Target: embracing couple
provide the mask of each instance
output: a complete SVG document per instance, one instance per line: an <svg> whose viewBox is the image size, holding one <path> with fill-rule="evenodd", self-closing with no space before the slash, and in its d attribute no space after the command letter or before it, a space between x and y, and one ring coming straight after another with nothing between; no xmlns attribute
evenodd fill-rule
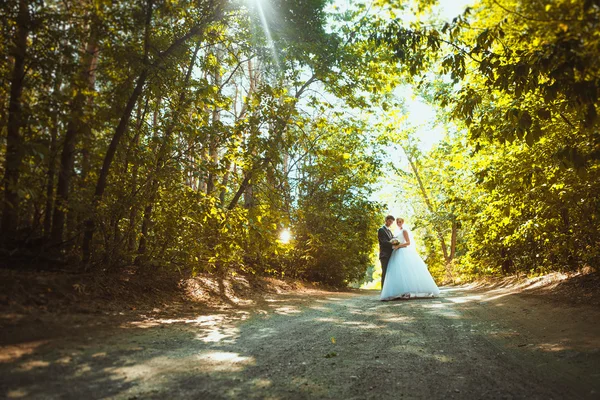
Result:
<svg viewBox="0 0 600 400"><path fill-rule="evenodd" d="M381 291L380 299L384 301L396 299L407 299L421 297L431 297L439 295L440 291L430 274L424 262L416 251L411 241L411 236L409 230L403 227L405 221L401 218L395 219L391 214L385 217L385 224L378 230L379 256L382 268ZM395 221L399 231L394 235L390 229Z"/></svg>

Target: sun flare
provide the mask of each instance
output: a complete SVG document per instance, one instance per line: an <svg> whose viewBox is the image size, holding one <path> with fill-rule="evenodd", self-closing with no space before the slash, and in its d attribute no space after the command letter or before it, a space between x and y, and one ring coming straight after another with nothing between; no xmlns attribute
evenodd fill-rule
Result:
<svg viewBox="0 0 600 400"><path fill-rule="evenodd" d="M286 244L287 244L291 241L292 237L292 235L289 229L283 229L280 233L279 238L281 243Z"/></svg>

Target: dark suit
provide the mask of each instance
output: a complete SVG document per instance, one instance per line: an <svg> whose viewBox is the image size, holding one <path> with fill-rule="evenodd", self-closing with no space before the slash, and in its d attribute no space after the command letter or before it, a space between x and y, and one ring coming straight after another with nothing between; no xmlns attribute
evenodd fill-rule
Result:
<svg viewBox="0 0 600 400"><path fill-rule="evenodd" d="M392 239L393 235L390 229L383 225L378 231L379 250L379 257L381 264L382 270L381 287L383 288L388 263L393 251L393 247L390 241Z"/></svg>

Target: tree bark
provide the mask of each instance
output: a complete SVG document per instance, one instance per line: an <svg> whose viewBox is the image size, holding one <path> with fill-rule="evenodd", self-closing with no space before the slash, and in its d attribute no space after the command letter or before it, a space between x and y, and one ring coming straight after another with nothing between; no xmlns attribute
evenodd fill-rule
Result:
<svg viewBox="0 0 600 400"><path fill-rule="evenodd" d="M21 100L23 90L25 74L25 60L27 52L27 39L30 27L30 16L27 0L20 0L16 24L15 43L13 49L14 62L13 71L10 83L10 93L8 111L7 134L4 185L4 201L1 227L4 242L6 243L14 238L18 227L19 201L18 186L22 161L24 152L23 143L20 130L22 125L23 115Z"/></svg>
<svg viewBox="0 0 600 400"><path fill-rule="evenodd" d="M50 235L52 224L52 217L54 205L54 185L56 174L57 144L59 117L59 107L57 105L51 116L49 159L48 164L46 191L46 201L44 217L44 239L46 240L50 239ZM59 94L62 81L62 75L59 66L56 71L56 77L53 90L53 97L56 98Z"/></svg>
<svg viewBox="0 0 600 400"><path fill-rule="evenodd" d="M199 153L199 157L200 163L204 166L209 164L209 149L210 137L207 137L203 142ZM198 191L203 193L207 193L208 181L208 175L203 171L199 176ZM190 164L196 161L196 156L194 152L190 152L189 157ZM205 115L209 116L209 107L205 104L203 108ZM208 71L205 71L204 76L204 81L208 80ZM209 122L207 117L207 126Z"/></svg>
<svg viewBox="0 0 600 400"><path fill-rule="evenodd" d="M253 174L249 174L247 175L248 179L245 179L246 186L244 192L244 208L249 209L253 208L255 206L254 191L252 179L251 179Z"/></svg>
<svg viewBox="0 0 600 400"><path fill-rule="evenodd" d="M254 198L251 180L257 170L267 165L271 160L267 158L264 158L246 172L244 179L234 197L230 202L227 209L231 210L236 207L237 203L243 194L245 194L245 207L251 207L254 203ZM289 108L283 114L274 130L274 134L276 140L280 140L286 129L288 120L294 108L296 103L285 105ZM313 75L299 88L294 97L296 101L299 99L309 86L317 80L316 76ZM258 79L255 71L253 71L251 60L250 59L249 64L250 88L250 92L255 91L256 80Z"/></svg>
<svg viewBox="0 0 600 400"><path fill-rule="evenodd" d="M250 82L250 87L246 96L246 101L243 102L241 106L240 112L241 113L237 114L237 107L238 89L236 84L234 100L234 114L236 117L236 122L244 118L248 109L248 105L251 98L255 90L255 86L253 81ZM229 182L230 176L232 173L235 174L235 164L230 159L227 163L222 181L222 186L219 197L221 206L225 208L225 199L227 190L227 186ZM251 66L252 58L248 59L249 69L250 77L253 72ZM239 139L241 140L242 134L240 131L239 135Z"/></svg>
<svg viewBox="0 0 600 400"><path fill-rule="evenodd" d="M143 90L149 72L146 68L138 78L135 89L129 99L124 112L109 145L98 179L94 195L94 202L92 206L92 210L96 209L98 203L102 197L105 190L110 167L118 146L119 141L125 132L133 108ZM84 237L82 246L83 260L85 262L89 261L90 255L90 247L95 227L93 217L85 221L85 226Z"/></svg>
<svg viewBox="0 0 600 400"><path fill-rule="evenodd" d="M173 114L172 118L164 133L164 138L158 153L155 170L155 175L152 180L148 202L144 210L144 215L142 223L141 232L138 249L138 254L141 255L145 254L147 249L147 237L152 218L153 208L159 186L159 179L158 174L164 166L166 156L173 131L184 106L186 99L186 89L191 77L198 53L200 49L201 42L199 40L194 51L188 68L185 76L183 88L179 96L178 102ZM136 263L140 263L142 259L136 259Z"/></svg>
<svg viewBox="0 0 600 400"><path fill-rule="evenodd" d="M412 170L416 178L421 192L426 205L430 212L435 214L435 210L430 200L421 178L417 167L414 159L405 151L408 160ZM444 237L443 233L440 229L436 227L436 232L438 236L444 257L446 263L450 263L451 259L448 253L448 249Z"/></svg>
<svg viewBox="0 0 600 400"><path fill-rule="evenodd" d="M203 193L207 193L208 186L207 184L208 180L206 175L202 172L199 183L198 188L199 191ZM208 164L209 160L209 154L207 146L203 145L200 151L200 162L204 165Z"/></svg>
<svg viewBox="0 0 600 400"><path fill-rule="evenodd" d="M137 183L139 168L139 164L135 163L133 167L132 176L132 183L131 194L132 202L129 215L128 234L128 251L132 253L135 249L136 241L135 228L138 211L138 203L134 200L138 189L137 187ZM132 142L132 146L138 147L142 128L148 108L149 100L147 97L142 111L141 105L138 109L136 132L135 136Z"/></svg>
<svg viewBox="0 0 600 400"><path fill-rule="evenodd" d="M45 238L49 238L52 224L52 216L54 204L54 184L56 173L56 164L57 142L58 126L57 128L58 120L57 116L58 112L57 110L52 119L53 126L50 129L50 139L48 167L46 189L46 201L44 219L44 234Z"/></svg>
<svg viewBox="0 0 600 400"><path fill-rule="evenodd" d="M240 198L245 191L252 177L252 171L248 171L245 176L238 190L231 201L230 202L228 206L228 210L231 210L235 208Z"/></svg>
<svg viewBox="0 0 600 400"><path fill-rule="evenodd" d="M145 254L147 245L147 237L151 220L151 215L157 191L158 191L158 177L154 175L152 179L148 193L146 196L148 199L144 208L142 219L141 232L138 248L138 254ZM159 137L158 124L158 117L161 106L161 100L159 99L155 108L153 118L153 129L154 131L153 135L157 142ZM155 175L158 171L159 167L158 164L161 163L162 156L161 155L164 147L164 143L157 148L158 154L155 166ZM139 255L135 260L135 264L140 264L142 259Z"/></svg>
<svg viewBox="0 0 600 400"><path fill-rule="evenodd" d="M221 13L214 7L211 15L207 17L205 21L193 27L188 33L174 41L168 48L159 55L156 62L150 65L146 62L136 82L136 85L127 103L115 132L107 150L97 183L92 208L92 213L94 214L98 203L102 199L106 186L109 170L120 140L126 129L134 106L142 92L147 79L151 70L159 67L163 64L164 60L168 58L191 38L202 34L207 24L214 20ZM86 221L82 248L83 262L86 263L90 260L91 243L95 228L94 215ZM149 45L145 44L146 51L148 51ZM147 21L146 27L149 28L149 21ZM150 0L149 5L153 4ZM147 61L147 53L145 58Z"/></svg>
<svg viewBox="0 0 600 400"><path fill-rule="evenodd" d="M450 247L450 262L455 259L456 251L457 236L458 228L458 224L455 217L453 217L452 222L451 240Z"/></svg>
<svg viewBox="0 0 600 400"><path fill-rule="evenodd" d="M225 206L225 199L227 190L227 186L228 184L231 171L231 162L228 162L222 181L222 187L219 195L219 199L221 206Z"/></svg>
<svg viewBox="0 0 600 400"><path fill-rule="evenodd" d="M209 149L209 160L210 166L208 175L206 192L209 194L213 192L215 188L216 171L218 167L219 159L218 153L219 141L219 136L217 133L220 123L220 108L215 104L212 111L212 122L213 128L211 131ZM213 75L213 85L220 89L222 81L221 71L220 73L221 55L217 44L217 48L215 49L216 65Z"/></svg>
<svg viewBox="0 0 600 400"><path fill-rule="evenodd" d="M243 180L238 193L241 191L244 196L244 206L247 210L255 206L254 196L254 190L253 185L252 178L255 172L253 168L247 172L244 180ZM249 95L255 91L258 85L258 69L253 66L252 60L249 60L248 64L249 88ZM248 149L253 156L255 153L255 149L253 148ZM239 197L236 192L235 200L236 198L236 204ZM233 209L230 202L229 209ZM252 132L249 133L252 135Z"/></svg>
<svg viewBox="0 0 600 400"><path fill-rule="evenodd" d="M97 31L95 22L92 22L89 38L82 61L81 71L79 76L75 83L75 88L76 93L71 106L71 114L64 140L63 149L61 154L61 158L57 188L51 235L51 243L58 244L62 243L66 216L68 211L69 206L68 201L71 181L73 174L76 144L78 139L81 135L84 128L83 118L86 101L86 91L92 90L95 82L95 67L98 54L97 39Z"/></svg>

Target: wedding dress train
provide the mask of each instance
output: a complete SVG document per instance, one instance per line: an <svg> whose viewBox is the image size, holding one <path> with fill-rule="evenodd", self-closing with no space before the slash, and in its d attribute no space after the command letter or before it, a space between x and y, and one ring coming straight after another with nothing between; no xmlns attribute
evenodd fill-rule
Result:
<svg viewBox="0 0 600 400"><path fill-rule="evenodd" d="M428 270L426 265L416 251L412 243L407 247L401 248L394 250L388 264L384 284L380 297L381 300L390 300L400 298L406 298L429 297L438 296L440 291ZM397 238L400 243L406 243L402 230Z"/></svg>

